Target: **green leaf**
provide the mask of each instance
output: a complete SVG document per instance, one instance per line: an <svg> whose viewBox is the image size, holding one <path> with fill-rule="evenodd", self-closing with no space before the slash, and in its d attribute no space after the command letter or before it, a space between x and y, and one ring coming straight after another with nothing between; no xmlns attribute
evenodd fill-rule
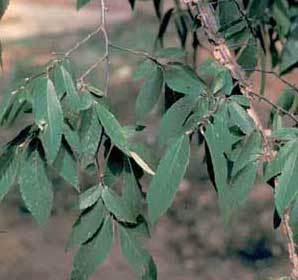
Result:
<svg viewBox="0 0 298 280"><path fill-rule="evenodd" d="M96 185L90 188L89 188L85 191L79 196L79 200L78 205L81 210L88 208L92 206L98 201L102 194L102 186L100 185Z"/></svg>
<svg viewBox="0 0 298 280"><path fill-rule="evenodd" d="M222 29L226 29L229 24L242 17L238 9L236 4L232 1L227 1L225 2L220 2L219 5L219 14L220 24L222 27Z"/></svg>
<svg viewBox="0 0 298 280"><path fill-rule="evenodd" d="M16 179L16 177L18 173L18 164L17 160L13 158L15 155L9 151L7 151L1 155L0 162L0 172L1 170L0 177L0 203L13 185Z"/></svg>
<svg viewBox="0 0 298 280"><path fill-rule="evenodd" d="M21 195L24 202L26 206L36 220L39 224L44 225L49 217L52 209L53 201L53 193L52 186L47 176L43 160L40 157L37 151L34 151L22 160L21 165L19 177L19 183Z"/></svg>
<svg viewBox="0 0 298 280"><path fill-rule="evenodd" d="M231 176L235 176L239 171L250 163L256 161L259 155L261 155L262 151L262 140L261 136L259 132L254 131L246 139L241 147L240 152L233 165L232 173Z"/></svg>
<svg viewBox="0 0 298 280"><path fill-rule="evenodd" d="M61 75L64 91L65 92L67 93L66 97L66 101L68 102L71 107L77 110L80 110L80 99L75 85L71 75L66 69L66 68L61 65L59 68L60 72L61 70Z"/></svg>
<svg viewBox="0 0 298 280"><path fill-rule="evenodd" d="M204 119L204 117L208 117L209 111L215 110L214 103L213 106L208 98L200 98L197 105L194 109L192 113L188 116L184 124L183 125L183 130L181 130L185 133L190 133L197 129L200 123L202 123L202 119Z"/></svg>
<svg viewBox="0 0 298 280"><path fill-rule="evenodd" d="M290 35L284 46L282 53L280 69L281 74L284 74L289 71L297 64L298 60L298 45L297 40L298 42L298 35L297 37L298 31L298 25L297 23L292 25L294 26L290 28L293 30L291 30Z"/></svg>
<svg viewBox="0 0 298 280"><path fill-rule="evenodd" d="M108 158L106 158L106 161L104 173L104 184L110 187L114 186L121 175L123 171L124 165L124 156L125 156L118 148L114 146L115 147L109 147L106 152L108 156ZM111 151L108 150L111 149Z"/></svg>
<svg viewBox="0 0 298 280"><path fill-rule="evenodd" d="M228 185L226 185L225 190L219 192L220 209L224 217L224 220L227 224L233 212L234 211L245 202L256 180L257 170L257 162L252 162L241 169L236 176L232 178Z"/></svg>
<svg viewBox="0 0 298 280"><path fill-rule="evenodd" d="M189 162L190 150L189 144L189 140L187 136L183 135L175 140L169 147L160 162L157 169L156 174L153 178L151 182L147 196L149 216L150 220L152 224L156 223L159 217L163 215L173 202L174 198L179 186L179 184L184 176Z"/></svg>
<svg viewBox="0 0 298 280"><path fill-rule="evenodd" d="M125 133L123 129L112 113L107 110L104 106L98 103L96 108L97 112L97 114L101 123L105 130L105 132L110 138L114 145L116 146L122 151L127 154L129 154L129 147L127 139L125 136Z"/></svg>
<svg viewBox="0 0 298 280"><path fill-rule="evenodd" d="M220 91L221 91L227 96L231 94L233 87L233 83L232 78L228 70L224 69L224 70L219 71L214 80L212 86L212 91L214 94Z"/></svg>
<svg viewBox="0 0 298 280"><path fill-rule="evenodd" d="M0 124L3 125L6 123L15 102L17 102L17 98L16 94L11 94L11 93L7 95L1 100L0 109Z"/></svg>
<svg viewBox="0 0 298 280"><path fill-rule="evenodd" d="M286 141L298 139L298 129L294 127L290 128L281 128L277 130L273 131L272 132L269 137L277 140L281 140Z"/></svg>
<svg viewBox="0 0 298 280"><path fill-rule="evenodd" d="M264 172L263 177L265 182L269 181L272 178L280 174L284 165L285 165L285 161L289 158L290 153L292 152L293 148L296 144L296 141L290 141L283 146L282 146L273 160L268 163L267 162L264 166Z"/></svg>
<svg viewBox="0 0 298 280"><path fill-rule="evenodd" d="M288 111L291 109L294 103L296 94L297 93L294 89L288 88L286 88L279 97L277 103L280 106L284 109Z"/></svg>
<svg viewBox="0 0 298 280"><path fill-rule="evenodd" d="M254 129L254 123L253 121L248 114L246 110L235 102L231 102L230 104L229 102L229 112L234 123L240 128L242 132L246 134L250 134Z"/></svg>
<svg viewBox="0 0 298 280"><path fill-rule="evenodd" d="M79 137L77 131L73 130L68 124L64 124L63 134L68 144L71 148L73 152L77 153L77 155L81 156L82 154L82 145Z"/></svg>
<svg viewBox="0 0 298 280"><path fill-rule="evenodd" d="M250 102L248 98L242 95L233 95L229 97L229 99L237 103L241 106L247 108L251 107L250 106Z"/></svg>
<svg viewBox="0 0 298 280"><path fill-rule="evenodd" d="M273 6L273 17L274 17L277 24L277 27L280 39L281 39L285 36L286 36L290 28L291 24L289 13L289 6L286 0L275 0Z"/></svg>
<svg viewBox="0 0 298 280"><path fill-rule="evenodd" d="M211 86L212 93L216 93L220 91L222 91L225 95L229 96L231 93L234 85L232 79L231 75L227 69L215 61L211 59L207 59L200 65L198 70L203 78L207 81L211 80L212 81Z"/></svg>
<svg viewBox="0 0 298 280"><path fill-rule="evenodd" d="M244 69L249 69L245 72L247 72L247 74L253 73L253 71L256 67L258 62L258 47L256 42L254 39L250 39L247 43L247 45L244 49L240 51L240 54L238 58L238 62L242 67Z"/></svg>
<svg viewBox="0 0 298 280"><path fill-rule="evenodd" d="M94 0L77 0L77 5L76 3L77 10L81 9L83 7L88 4L92 1Z"/></svg>
<svg viewBox="0 0 298 280"><path fill-rule="evenodd" d="M228 164L225 154L232 149L233 141L233 137L231 134L226 120L228 115L226 104L222 104L214 117L213 123L210 123L206 129L204 135L211 156L212 164L212 171L215 177L214 179L219 198L219 202L221 213L225 223L229 221L234 210L244 202L251 188L255 181L257 169L257 164L254 162L249 164L239 172L235 176L229 179Z"/></svg>
<svg viewBox="0 0 298 280"><path fill-rule="evenodd" d="M149 78L144 84L141 88L136 101L136 117L138 122L142 123L153 108L157 102L163 90L164 84L163 76L163 72L161 68L160 67L156 67L152 72L151 76Z"/></svg>
<svg viewBox="0 0 298 280"><path fill-rule="evenodd" d="M134 215L134 213L130 210L133 210L127 207L129 206L125 204L123 199L115 192L111 189L107 187L105 187L102 192L102 198L106 207L112 214L116 216L118 220L125 222L134 223L136 222Z"/></svg>
<svg viewBox="0 0 298 280"><path fill-rule="evenodd" d="M9 4L9 0L0 0L0 19L2 18Z"/></svg>
<svg viewBox="0 0 298 280"><path fill-rule="evenodd" d="M96 96L97 97L104 97L105 95L105 93L101 90L91 85L87 85L87 89L89 93L90 92L91 94Z"/></svg>
<svg viewBox="0 0 298 280"><path fill-rule="evenodd" d="M67 71L70 73L72 73L72 68L71 63L69 59L64 59L61 63L57 63L52 72L51 75L55 88L57 94L59 98L59 99L65 96L63 95L66 94L66 89L63 76L61 67L62 67ZM75 77L71 77L71 79L75 79Z"/></svg>
<svg viewBox="0 0 298 280"><path fill-rule="evenodd" d="M143 126L135 125L125 125L122 127L126 138L129 140L134 139L134 138L139 132L139 127L142 127L141 131L142 129L143 131Z"/></svg>
<svg viewBox="0 0 298 280"><path fill-rule="evenodd" d="M86 242L91 239L101 226L104 219L104 205L100 199L93 207L83 212L74 224L70 235L67 242L66 249L67 250L71 249L78 245L80 245Z"/></svg>
<svg viewBox="0 0 298 280"><path fill-rule="evenodd" d="M80 110L83 111L90 109L94 101L92 95L87 91L82 91L80 95L79 94L80 100Z"/></svg>
<svg viewBox="0 0 298 280"><path fill-rule="evenodd" d="M123 187L123 191L122 195L124 203L131 213L132 213L135 220L141 213L143 205L144 200L139 186L132 169L130 165L130 163L126 162L126 168L123 179L124 181Z"/></svg>
<svg viewBox="0 0 298 280"><path fill-rule="evenodd" d="M138 64L138 65L136 70L133 75L133 79L136 80L138 80L144 77L147 78L149 78L152 74L153 71L156 70L156 64L152 61L148 59L147 59Z"/></svg>
<svg viewBox="0 0 298 280"><path fill-rule="evenodd" d="M139 144L134 144L130 145L130 155L139 166L146 172L151 175L154 175L156 170L158 161L154 156L152 153L145 145L138 143Z"/></svg>
<svg viewBox="0 0 298 280"><path fill-rule="evenodd" d="M75 256L73 263L73 269L71 275L71 280L88 280L90 276L94 273L99 265L104 262L104 261L110 252L114 241L114 236L113 232L112 223L110 219L106 218L102 227L97 234L92 240L87 243L83 244Z"/></svg>
<svg viewBox="0 0 298 280"><path fill-rule="evenodd" d="M296 198L291 205L290 213L290 217L289 224L293 232L293 236L294 240L297 240L298 236L298 202L297 198Z"/></svg>
<svg viewBox="0 0 298 280"><path fill-rule="evenodd" d="M118 228L122 253L134 272L138 277L140 279L153 280L157 280L157 271L156 267L152 258L149 254L139 243L135 235L130 228L123 227L119 224Z"/></svg>
<svg viewBox="0 0 298 280"><path fill-rule="evenodd" d="M278 212L281 217L282 217L286 209L297 195L298 190L297 189L298 171L297 173L298 163L298 141L293 146L291 152L286 160L284 165L281 171L281 175L279 179L278 185L275 192L275 205Z"/></svg>
<svg viewBox="0 0 298 280"><path fill-rule="evenodd" d="M198 96L203 94L205 90L205 86L201 80L196 75L191 68L183 65L171 65L165 72L165 80L168 86L173 90L180 93L185 93L183 94Z"/></svg>
<svg viewBox="0 0 298 280"><path fill-rule="evenodd" d="M286 88L279 97L277 101L277 105L281 107L285 110L290 111L295 101L295 90L288 88ZM278 114L277 114L276 110L274 110L272 109L270 113L270 123L273 124L274 124L274 120L277 116L281 115L282 117L283 113L282 112Z"/></svg>
<svg viewBox="0 0 298 280"><path fill-rule="evenodd" d="M185 56L185 51L183 49L177 48L166 48L164 49L160 49L155 52L154 55L158 57L167 58L171 59L174 58L179 58Z"/></svg>
<svg viewBox="0 0 298 280"><path fill-rule="evenodd" d="M262 18L264 15L264 10L270 7L271 3L270 5L271 1L269 0L261 0L263 1L255 0L251 0L249 4L248 18L255 20L257 20L262 19Z"/></svg>
<svg viewBox="0 0 298 280"><path fill-rule="evenodd" d="M71 185L78 191L79 191L78 167L73 155L64 147L62 148L61 148L55 161L54 164L55 169L58 171L60 176L67 182Z"/></svg>
<svg viewBox="0 0 298 280"><path fill-rule="evenodd" d="M151 167L139 154L134 151L130 151L130 155L137 164L140 167L147 173L151 175L155 175L155 172Z"/></svg>
<svg viewBox="0 0 298 280"><path fill-rule="evenodd" d="M94 108L91 108L90 110L83 112L82 120L80 128L81 143L82 147L81 165L85 168L91 163L95 160L96 152L100 143L100 140L102 132L102 128L98 120L98 118L96 112Z"/></svg>
<svg viewBox="0 0 298 280"><path fill-rule="evenodd" d="M4 104L4 108L3 109L4 111L1 117L2 124L6 124L5 123L9 126L11 126L16 120L19 117L23 114L25 110L32 109L29 107L31 107L28 103L28 99L29 95L28 91L26 88L22 88L17 92L13 92L10 94L11 98L10 100L6 100Z"/></svg>
<svg viewBox="0 0 298 280"><path fill-rule="evenodd" d="M247 24L242 20L235 21L237 22L231 22L231 24L225 32L225 36L227 44L231 49L239 49L241 45L242 46L245 45L251 36L250 30L247 28Z"/></svg>
<svg viewBox="0 0 298 280"><path fill-rule="evenodd" d="M45 78L41 78L37 80L34 88L33 99L33 108L35 119L35 124L40 128L41 132L41 138L47 157L50 162L54 161L56 157L60 147L63 129L63 114L60 102L59 101L53 84L50 79Z"/></svg>
<svg viewBox="0 0 298 280"><path fill-rule="evenodd" d="M200 76L204 79L212 78L217 75L221 72L226 70L226 68L221 65L216 61L213 59L209 58L205 60L199 65L198 70L200 72Z"/></svg>
<svg viewBox="0 0 298 280"><path fill-rule="evenodd" d="M188 96L182 98L169 108L164 116L163 116L158 129L158 141L160 144L164 144L183 133L183 126L187 118L197 105L198 101L198 97Z"/></svg>

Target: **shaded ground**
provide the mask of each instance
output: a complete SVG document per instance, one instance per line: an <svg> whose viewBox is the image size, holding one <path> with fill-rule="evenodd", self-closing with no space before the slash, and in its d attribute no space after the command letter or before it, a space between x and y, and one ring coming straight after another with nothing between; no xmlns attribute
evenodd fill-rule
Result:
<svg viewBox="0 0 298 280"><path fill-rule="evenodd" d="M201 160L200 152L194 148L192 155L191 166L187 178L183 183L174 206L153 231L153 239L147 243L159 267L159 279L186 280L202 279L207 280L265 280L270 276L281 276L288 272L289 266L282 235L272 230L272 194L270 189L260 183L256 187L250 200L235 217L230 228L225 230L219 216L216 195L207 180L205 168ZM76 214L70 209L75 195L67 186L61 190L57 183L56 202L52 217L46 228L39 228L24 211L17 192L13 190L0 206L0 229L7 232L0 234L0 279L19 280L37 280L41 279L54 280L67 279L71 265L71 255L64 252L65 242ZM74 1L33 1L28 4L28 0L18 0L11 6L4 22L0 26L0 33L4 39L4 59L5 71L0 80L0 89L7 91L16 86L19 80L36 71L48 60L52 58L51 52L62 53L85 35L86 31L77 29L82 23L87 30L98 21L97 12L89 9L77 15L72 5ZM142 3L132 21L126 21L132 16L125 1L111 0L109 16L114 17L114 24L110 32L111 40L126 46L143 49L150 47L155 36L156 20L146 12L150 7ZM113 52L112 67L112 83L110 93L122 124L133 119L132 106L139 84L130 80L132 73L140 59L125 54ZM119 253L119 247L117 243L112 254L92 279L135 279ZM83 72L100 55L102 40L96 37L73 58L79 73ZM274 99L284 86L270 76L268 92ZM1 129L0 135L2 144L17 130L17 126L10 129ZM100 86L102 70L100 69L89 78L95 85ZM154 129L146 141L154 145ZM11 25L16 23L14 32L8 30ZM118 19L125 23L117 26ZM59 8L53 4L63 4ZM59 9L64 14L56 14ZM258 76L253 79L258 84ZM17 124L21 126L24 119Z"/></svg>

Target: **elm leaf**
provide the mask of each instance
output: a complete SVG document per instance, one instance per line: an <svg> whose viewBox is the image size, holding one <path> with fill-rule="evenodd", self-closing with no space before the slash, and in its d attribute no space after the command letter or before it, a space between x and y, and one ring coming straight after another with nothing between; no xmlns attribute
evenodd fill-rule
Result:
<svg viewBox="0 0 298 280"><path fill-rule="evenodd" d="M188 137L185 135L183 135L173 141L162 158L157 168L156 173L151 182L147 196L148 208L149 214L149 218L152 224L156 223L159 217L163 215L173 202L174 198L179 186L179 184L185 174L189 161L190 152L189 141Z"/></svg>
<svg viewBox="0 0 298 280"><path fill-rule="evenodd" d="M121 249L122 253L136 275L141 279L156 280L157 278L157 272L156 267L152 258L147 251L140 244L132 229L123 226L119 224L118 228L119 232L120 241Z"/></svg>
<svg viewBox="0 0 298 280"><path fill-rule="evenodd" d="M71 275L71 280L88 280L91 275L96 271L98 265L104 262L111 250L112 246L114 242L114 235L112 225L110 218L106 218L104 222L102 227L93 239L87 243L84 243L75 255L73 263L73 269Z"/></svg>
<svg viewBox="0 0 298 280"><path fill-rule="evenodd" d="M113 214L121 221L125 222L134 223L136 222L135 217L131 209L127 206L122 198L115 192L111 189L105 186L102 192L102 198L107 209Z"/></svg>
<svg viewBox="0 0 298 280"><path fill-rule="evenodd" d="M58 153L61 143L62 136L63 130L63 112L52 81L46 78L41 78L36 82L33 94L33 110L35 118L35 122L41 131L41 138L46 154L47 158L50 162L54 161Z"/></svg>
<svg viewBox="0 0 298 280"><path fill-rule="evenodd" d="M22 198L26 206L36 220L39 224L44 225L49 217L52 209L53 203L53 193L52 186L47 176L45 168L44 163L37 151L34 151L29 155L22 160L20 168L19 181L20 190Z"/></svg>
<svg viewBox="0 0 298 280"><path fill-rule="evenodd" d="M197 96L202 95L202 94L205 90L205 86L195 73L191 68L183 65L171 65L165 72L165 80L167 85L174 91L188 95L192 95Z"/></svg>
<svg viewBox="0 0 298 280"><path fill-rule="evenodd" d="M163 90L164 83L163 76L163 72L161 68L159 67L155 67L155 68L147 81L145 82L141 88L136 101L136 118L138 122L142 123L146 117L151 111L157 102Z"/></svg>
<svg viewBox="0 0 298 280"><path fill-rule="evenodd" d="M100 199L91 209L88 209L83 212L74 224L70 235L67 242L66 249L68 250L78 245L80 245L86 242L93 237L93 236L97 231L100 227L104 218L104 205Z"/></svg>
<svg viewBox="0 0 298 280"><path fill-rule="evenodd" d="M280 216L282 217L286 209L294 199L297 195L298 191L297 189L298 175L297 171L298 165L298 141L293 146L291 152L285 162L283 167L281 171L281 175L278 181L278 185L275 192L275 205Z"/></svg>
<svg viewBox="0 0 298 280"><path fill-rule="evenodd" d="M127 154L129 154L129 146L125 133L124 129L122 128L120 124L112 113L106 109L103 105L98 103L96 108L98 117L101 123L104 128L106 133L110 138L114 145L120 149L122 151Z"/></svg>

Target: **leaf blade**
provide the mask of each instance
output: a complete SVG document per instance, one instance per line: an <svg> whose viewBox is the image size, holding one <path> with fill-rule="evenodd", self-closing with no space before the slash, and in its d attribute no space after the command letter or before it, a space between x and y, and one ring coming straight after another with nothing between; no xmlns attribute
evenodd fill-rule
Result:
<svg viewBox="0 0 298 280"><path fill-rule="evenodd" d="M99 119L107 134L115 145L116 146L125 153L129 155L129 147L127 139L125 136L125 133L122 127L118 121L116 120L115 116L102 105L98 103L96 108L98 116Z"/></svg>
<svg viewBox="0 0 298 280"><path fill-rule="evenodd" d="M165 213L170 206L173 201L178 188L179 184L183 177L186 171L189 161L190 152L189 141L187 136L183 135L171 144L167 150L163 158L162 158L156 171L156 175L152 179L147 196L148 208L148 212L150 221L154 224L161 215Z"/></svg>
<svg viewBox="0 0 298 280"><path fill-rule="evenodd" d="M50 215L53 203L53 192L51 184L47 176L45 169L44 164L37 151L34 151L29 157L22 160L21 165L20 171L19 182L20 190L22 198L26 206L29 210L35 219L40 225L44 225Z"/></svg>
<svg viewBox="0 0 298 280"><path fill-rule="evenodd" d="M87 280L95 271L98 265L99 265L105 260L109 253L111 249L114 242L114 236L111 219L106 218L102 227L95 238L89 242L81 246L81 247L75 256L73 263L73 269L71 275L71 280Z"/></svg>

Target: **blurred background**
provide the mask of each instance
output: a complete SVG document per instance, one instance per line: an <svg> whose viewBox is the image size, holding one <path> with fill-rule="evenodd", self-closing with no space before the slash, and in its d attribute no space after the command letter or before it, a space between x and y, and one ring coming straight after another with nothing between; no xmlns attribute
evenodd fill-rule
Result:
<svg viewBox="0 0 298 280"><path fill-rule="evenodd" d="M256 184L249 200L234 217L229 228L225 228L219 214L216 195L208 179L201 151L196 147L192 152L191 164L186 179L182 182L175 204L155 228L151 239L147 244L158 266L159 272L159 279L188 280L202 279L207 280L263 280L288 274L290 268L286 247L286 238L278 231L272 229L273 201L271 189L260 182ZM75 0L13 0L0 25L0 36L3 46L3 60L4 68L0 76L0 97L17 87L22 79L40 71L46 62L64 53L96 27L100 19L100 9L96 4L78 12L75 9ZM75 196L70 186L60 187L61 182L57 182L54 212L46 228L39 228L23 206L17 190L11 191L0 205L0 250L0 280L54 280L67 279L70 271L72 254L64 252L64 247L73 222L77 214L71 208ZM152 1L138 1L136 12L132 13L127 0L108 0L108 29L111 42L124 46L150 51L152 47L158 26L158 22L153 12ZM140 83L132 80L132 75L141 59L119 51L111 51L111 85L109 93L118 118L123 125L134 120L133 107ZM92 279L135 279L122 257L117 242L110 257L99 269ZM77 51L73 58L78 76L103 54L103 39L98 35ZM268 76L266 93L272 100L276 99L284 86L272 77ZM29 120L21 119L12 127L0 129L1 146ZM99 69L90 76L89 81L94 85L100 87L103 77L103 69ZM155 147L155 131L153 126L145 140L150 146ZM170 31L167 36L168 46L177 46L174 32ZM208 55L203 51L199 51L199 64ZM252 78L256 89L259 85L259 77L255 74ZM150 121L154 125L157 117L153 115ZM286 78L293 81L295 73ZM265 111L261 105L260 110Z"/></svg>

